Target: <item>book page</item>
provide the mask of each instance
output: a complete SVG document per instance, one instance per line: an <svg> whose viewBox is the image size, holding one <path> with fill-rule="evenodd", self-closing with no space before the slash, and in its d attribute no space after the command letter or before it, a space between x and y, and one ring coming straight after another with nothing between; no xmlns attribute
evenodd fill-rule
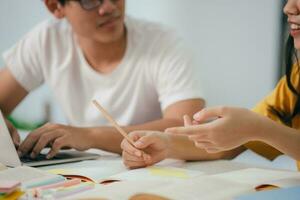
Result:
<svg viewBox="0 0 300 200"><path fill-rule="evenodd" d="M263 185L268 185L275 186L281 188L286 188L295 186L299 186L300 184L300 176L296 177L294 177L279 179L272 181L264 182Z"/></svg>
<svg viewBox="0 0 300 200"><path fill-rule="evenodd" d="M235 171L224 173L213 175L212 176L242 183L252 184L253 186L254 187L261 184L268 184L269 182L281 179L289 178L293 178L300 177L300 173L298 172L289 171L281 170L266 169L252 168L248 168L250 169L246 169Z"/></svg>
<svg viewBox="0 0 300 200"><path fill-rule="evenodd" d="M92 161L84 161L79 163L66 165L62 165L61 164L62 168L53 167L52 169L47 169L47 172L54 174L58 174L66 176L66 177L71 176L78 176L78 178L86 178L96 183L102 182L111 176L122 172L128 171L128 170L122 163L122 162L114 160L96 160Z"/></svg>
<svg viewBox="0 0 300 200"><path fill-rule="evenodd" d="M156 195L168 199L180 200L184 199L195 200L203 199L207 200L212 199L232 200L235 196L251 192L254 192L250 185L222 179L209 176L200 176L198 177L181 181L151 180L147 181L137 180L124 181L118 182L105 186L101 185L97 186L94 190L90 191L81 194L76 198L82 199L84 198L89 199L96 198L119 199L129 199L135 195L140 194L145 194Z"/></svg>
<svg viewBox="0 0 300 200"><path fill-rule="evenodd" d="M269 190L261 192L246 194L240 196L234 199L237 200L299 200L300 194L300 188L298 185L297 187L281 188L282 189Z"/></svg>
<svg viewBox="0 0 300 200"><path fill-rule="evenodd" d="M154 180L166 180L166 181L170 180L174 181L179 180L185 180L205 174L203 172L194 170L189 170L181 168L170 167L152 166L151 167L129 170L109 177L110 179L115 180L147 180L145 181Z"/></svg>
<svg viewBox="0 0 300 200"><path fill-rule="evenodd" d="M89 180L96 183L99 183L107 179L112 175L118 174L122 170L118 168L111 168L91 167L80 167L78 168L61 168L49 170L47 171L50 173L62 175L66 177L77 177L83 179Z"/></svg>
<svg viewBox="0 0 300 200"><path fill-rule="evenodd" d="M0 163L0 171L6 170L8 168L6 166Z"/></svg>
<svg viewBox="0 0 300 200"><path fill-rule="evenodd" d="M127 169L120 161L104 161L100 160L98 161L94 161L85 168L83 164L76 167L54 168L46 170L50 173L63 175L67 177L76 177L85 179L90 180L96 183L102 183L103 181L116 180L182 180L189 179L196 176L203 175L204 173L200 171L196 170L189 170L181 168L173 167L169 167L162 165L151 166L151 167L132 170Z"/></svg>

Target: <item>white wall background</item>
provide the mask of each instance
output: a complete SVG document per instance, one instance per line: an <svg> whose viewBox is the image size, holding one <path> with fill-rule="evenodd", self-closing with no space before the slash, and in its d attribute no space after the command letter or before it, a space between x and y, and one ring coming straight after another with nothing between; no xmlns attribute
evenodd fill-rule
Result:
<svg viewBox="0 0 300 200"><path fill-rule="evenodd" d="M25 34L30 31L30 29L43 20L49 17L48 11L44 8L42 0L11 0L7 1L0 1L0 25L1 29L0 34L0 51L1 55L0 60L0 67L4 66L3 58L2 57L2 53L13 45ZM19 106L14 113L15 118L21 119L26 122L34 121L37 122L41 121L45 117L44 110L44 106L45 102L51 98L46 87L44 86L35 91L27 97L23 103ZM58 119L61 119L60 115L56 115Z"/></svg>
<svg viewBox="0 0 300 200"><path fill-rule="evenodd" d="M202 83L202 87L205 92L208 105L219 105L224 104L251 107L262 98L273 88L276 81L277 75L280 39L280 23L282 12L282 0L161 0L157 1L147 0L128 0L127 10L131 15L157 21L172 26L184 37L195 52L198 64L197 67L199 72L198 76Z"/></svg>
<svg viewBox="0 0 300 200"><path fill-rule="evenodd" d="M175 28L182 36L195 53L198 65L196 66L199 72L198 76L201 81L201 87L203 88L208 105L218 105L222 104L244 106L250 108L273 88L276 81L279 52L280 30L280 17L282 13L281 0L158 0L127 0L127 10L130 15L163 23ZM0 52L2 52L13 44L25 33L36 24L49 16L41 1L33 0L11 0L0 2ZM43 87L28 98L16 111L16 115L31 118L42 117L42 105L49 97L47 88ZM2 67L3 61L1 57L0 62ZM56 118L60 118L56 112Z"/></svg>
<svg viewBox="0 0 300 200"><path fill-rule="evenodd" d="M0 51L1 53L9 47L13 45L16 41L26 33L36 24L47 17L48 17L48 12L43 6L42 0L25 0L27 1L19 0L11 0L7 1L0 1L0 25L1 29L0 34ZM2 57L0 61L1 67L3 63Z"/></svg>

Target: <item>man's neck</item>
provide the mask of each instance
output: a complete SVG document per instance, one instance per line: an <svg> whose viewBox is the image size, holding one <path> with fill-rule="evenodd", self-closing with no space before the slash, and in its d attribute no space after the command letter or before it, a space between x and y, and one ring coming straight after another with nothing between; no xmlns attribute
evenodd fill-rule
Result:
<svg viewBox="0 0 300 200"><path fill-rule="evenodd" d="M82 38L78 38L78 41L81 48L84 54L85 58L91 67L95 70L101 73L106 74L111 73L118 65L121 61L125 54L126 50L127 42L127 38L125 33L124 36L118 40L110 43L104 43L96 42L91 40L87 40Z"/></svg>

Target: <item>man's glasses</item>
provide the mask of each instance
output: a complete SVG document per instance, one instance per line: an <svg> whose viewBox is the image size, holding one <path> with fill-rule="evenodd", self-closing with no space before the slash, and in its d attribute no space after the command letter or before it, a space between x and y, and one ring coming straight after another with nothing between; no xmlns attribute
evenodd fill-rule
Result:
<svg viewBox="0 0 300 200"><path fill-rule="evenodd" d="M88 10L88 11L90 10L94 10L92 9L98 8L103 4L105 0L69 0L72 1L78 1L83 9ZM115 4L118 0L110 0L111 2Z"/></svg>

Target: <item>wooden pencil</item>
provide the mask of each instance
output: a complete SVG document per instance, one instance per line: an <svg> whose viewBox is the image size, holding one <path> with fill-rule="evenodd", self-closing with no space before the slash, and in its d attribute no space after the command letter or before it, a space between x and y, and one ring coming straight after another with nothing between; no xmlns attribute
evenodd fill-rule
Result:
<svg viewBox="0 0 300 200"><path fill-rule="evenodd" d="M117 129L122 136L134 146L134 142L128 135L121 127L113 118L98 102L97 100L93 100L92 102L109 122Z"/></svg>

